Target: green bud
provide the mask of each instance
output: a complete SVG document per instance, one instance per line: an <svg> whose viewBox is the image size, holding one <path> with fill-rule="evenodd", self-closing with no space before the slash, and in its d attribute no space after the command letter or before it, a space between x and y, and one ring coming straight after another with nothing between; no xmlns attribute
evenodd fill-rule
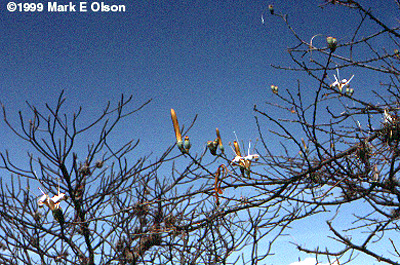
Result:
<svg viewBox="0 0 400 265"><path fill-rule="evenodd" d="M334 52L336 50L337 44L337 39L333 37L327 37L326 39L329 49L330 47L331 52Z"/></svg>
<svg viewBox="0 0 400 265"><path fill-rule="evenodd" d="M219 150L220 148L221 153L224 153L225 150L223 145L219 145Z"/></svg>
<svg viewBox="0 0 400 265"><path fill-rule="evenodd" d="M184 145L183 141L178 141L177 144L178 148L182 153L186 153L185 148L184 150Z"/></svg>
<svg viewBox="0 0 400 265"><path fill-rule="evenodd" d="M184 148L186 153L188 153L191 146L190 139L189 141L189 136L185 136L184 143Z"/></svg>
<svg viewBox="0 0 400 265"><path fill-rule="evenodd" d="M209 149L211 154L215 156L217 151L217 148L218 144L216 145L215 146L214 141L208 141L207 144L208 149Z"/></svg>

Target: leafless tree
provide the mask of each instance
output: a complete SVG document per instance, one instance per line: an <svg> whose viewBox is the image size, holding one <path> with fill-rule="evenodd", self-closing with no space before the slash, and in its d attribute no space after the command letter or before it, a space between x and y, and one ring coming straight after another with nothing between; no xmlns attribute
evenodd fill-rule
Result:
<svg viewBox="0 0 400 265"><path fill-rule="evenodd" d="M224 153L228 145L217 130L215 141L210 138L203 153L191 153L189 137L182 137L175 110L170 111L177 144L166 148L159 158L137 153L138 140L131 140L119 145L110 140L121 120L134 118L136 112L146 107L149 101L136 108L131 107L131 98L122 97L115 108L109 102L99 116L87 124L80 108L75 114L65 109L65 99L62 92L54 108L48 104L43 110L27 103L30 110L29 119L21 111L17 122L9 118L6 106L2 105L4 122L20 142L31 147L25 159L13 157L11 151L1 152L0 213L0 263L5 264L256 264L267 261L277 238L291 232L293 222L330 215L325 224L341 247L333 250L319 245L310 250L298 242L297 249L342 264L349 263L359 252L390 264L398 264L399 254L395 235L400 214L400 183L397 178L400 135L398 70L399 54L399 28L389 28L368 8L355 1L334 1L325 2L321 8L343 8L360 20L350 41L342 42L338 36L326 36L316 33L309 39L298 34L278 8L268 7L268 14L263 14L262 21L281 19L299 43L287 52L296 66L273 66L286 71L304 71L315 85L312 95L301 88L306 79L283 91L276 83L271 88L275 95L267 105L278 109L276 116L261 106L253 107L262 145L254 154L247 153L236 140L232 145L236 158ZM344 69L360 69L381 74L389 81L379 84L382 88L374 93L374 98L363 99L354 84L358 77L342 80L337 72ZM360 29L369 28L372 23L380 28L366 36L359 36ZM336 222L345 219L353 223L344 230L337 228ZM382 39L392 46L384 48L372 45ZM315 43L318 38L326 38L326 44L320 47ZM196 118L184 131L182 135L189 135ZM271 139L280 143L280 151L269 143ZM385 252L379 247L383 244L392 246ZM329 81L328 75L336 74L335 80ZM366 57L358 57L360 49ZM162 173L168 167L168 176Z"/></svg>
<svg viewBox="0 0 400 265"><path fill-rule="evenodd" d="M250 163L259 157L238 156L235 164L220 149L223 141L212 141L210 146L211 155L206 148L202 154L191 154L186 137L184 146L178 143L180 151L171 145L159 158L152 162L149 156L134 154L139 141L132 140L118 146L109 140L119 122L132 116L150 102L128 111L131 98L125 99L123 95L115 108L109 102L103 112L91 123L81 117L82 109L72 114L64 113L66 99L62 92L54 108L49 105L42 111L28 102L31 118L25 118L26 114L19 112L19 124L10 120L5 105L2 106L4 122L14 133L18 141L27 143L31 150L26 154L27 162L20 158L15 158L10 151L1 152L2 164L0 214L1 264L230 264L250 262L256 263L269 255L272 243L294 219L291 211L278 216L283 198L278 195L287 194L286 184L265 181L257 183L264 176L251 172ZM266 241L267 249L258 250L259 244L267 234L272 236ZM168 176L161 174L160 167L167 167L171 170ZM235 147L238 155L240 151L235 141ZM229 190L235 190L235 195L229 194ZM241 254L248 248L249 254ZM251 197L243 196L251 193Z"/></svg>
<svg viewBox="0 0 400 265"><path fill-rule="evenodd" d="M400 139L398 114L400 97L399 90L399 27L390 28L381 20L386 14L379 14L357 1L333 1L329 0L319 6L333 13L339 9L345 9L348 16L359 20L354 26L348 25L353 35L347 40L338 41L344 36L332 36L308 32L313 38L301 36L290 23L288 17L275 10L273 16L282 20L287 26L288 30L297 40L295 47L288 49L288 53L295 66L284 66L274 65L278 70L306 72L310 78L298 81L297 88L279 89L279 85L273 84L271 88L276 97L267 104L279 110L279 116L275 116L255 105L260 134L266 150L270 150L265 137L271 137L270 133L281 139L282 149L281 156L272 155L277 151L268 151L269 156L262 156L265 163L271 166L275 173L272 177L285 183L292 192L278 195L289 202L299 205L299 212L306 213L316 211L333 213L328 218L324 214L325 220L318 216L320 222L324 221L331 232L329 236L340 245L334 249L325 246L317 245L312 248L304 247L305 242L297 243L298 250L329 259L336 264L348 263L361 253L389 264L399 264L399 247L396 238L399 231L398 222L400 210L399 153L399 143ZM357 87L357 79L361 81L369 75L377 75L379 79L368 78L369 87ZM359 76L342 78L338 75L340 70L348 72L359 71ZM267 118L269 128L275 124L268 135L262 118ZM400 9L398 0L386 3L394 8ZM326 40L325 44L318 46L321 38ZM343 223L349 224L343 230ZM328 77L335 75L333 80ZM365 96L369 90L370 96Z"/></svg>

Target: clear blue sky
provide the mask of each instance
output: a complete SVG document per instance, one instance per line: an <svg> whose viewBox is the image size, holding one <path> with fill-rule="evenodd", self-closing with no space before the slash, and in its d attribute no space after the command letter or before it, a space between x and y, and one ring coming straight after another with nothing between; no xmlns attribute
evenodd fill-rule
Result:
<svg viewBox="0 0 400 265"><path fill-rule="evenodd" d="M120 140L141 138L141 150L145 152L163 150L175 142L169 112L172 107L176 110L180 124L188 125L197 113L199 117L190 134L194 152L201 152L206 142L215 138L215 128L220 127L223 140L234 141L234 130L242 140L257 139L257 133L252 110L254 104L268 112L269 108L264 102L274 100L269 86L274 83L281 89L296 89L296 80L301 78L306 93L313 93L315 85L305 74L273 70L270 64L293 66L285 49L297 44L281 20L276 17L266 16L265 25L261 24L260 16L270 3L263 1L173 1L169 0L153 1L138 1L110 0L105 3L126 5L126 13L70 13L50 13L46 11L39 13L8 12L5 6L9 1L1 0L0 5L0 19L1 27L0 44L2 48L0 55L0 101L5 104L10 116L15 118L18 110L26 110L25 100L43 108L46 102L54 105L60 92L64 88L67 101L67 111L72 112L83 106L83 116L90 120L110 101L115 104L122 93L134 96L134 105L138 106L153 97L153 102L118 129ZM289 20L302 37L308 39L319 33L335 36L340 40L349 40L352 36L358 17L349 15L344 8L330 6L323 9L316 7L323 1L275 1L275 11L289 14ZM378 4L386 0L368 4L390 26L398 25L399 11L394 9L392 4ZM342 72L343 77L357 74L352 82L357 93L369 94L356 86L363 87L374 81L373 77L360 77L357 72ZM7 148L16 155L20 148L10 143L13 139L9 130L4 131L4 123L0 122L2 132L1 151ZM284 251L285 259L276 251L279 260L289 264L297 260L298 254L293 246L291 251ZM299 228L299 234L308 233L303 229Z"/></svg>

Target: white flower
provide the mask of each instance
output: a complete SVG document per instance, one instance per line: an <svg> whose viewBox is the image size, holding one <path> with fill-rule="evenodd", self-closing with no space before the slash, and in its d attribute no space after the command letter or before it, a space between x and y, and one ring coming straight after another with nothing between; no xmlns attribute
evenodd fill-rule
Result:
<svg viewBox="0 0 400 265"><path fill-rule="evenodd" d="M38 200L38 205L39 207L43 207L43 205L46 205L50 210L59 209L59 205L62 200L66 200L67 199L67 195L64 193L59 193L59 194L54 196L51 198L46 194L39 188L43 194Z"/></svg>
<svg viewBox="0 0 400 265"><path fill-rule="evenodd" d="M234 151L236 155L234 159L231 162L232 165L238 165L243 167L249 170L250 168L251 163L253 160L256 161L258 160L260 156L257 154L250 154L251 142L249 142L248 155L243 157L234 150L232 151Z"/></svg>
<svg viewBox="0 0 400 265"><path fill-rule="evenodd" d="M345 79L342 79L340 82L337 78L335 74L334 76L336 81L331 84L330 87L337 87L340 92L342 92L344 88L348 89L350 85L349 84L352 79L353 79L354 75L352 75L352 76L349 80Z"/></svg>
<svg viewBox="0 0 400 265"><path fill-rule="evenodd" d="M338 92L342 93L343 89L348 89L350 87L349 83L350 83L354 76L353 74L349 80L345 79L342 79L340 82L340 77L338 67L337 70L337 75L338 76L334 75L335 81L329 86L331 87L335 87L340 91Z"/></svg>
<svg viewBox="0 0 400 265"><path fill-rule="evenodd" d="M384 118L384 123L391 123L393 122L393 118L389 113L387 109L385 109L384 112L384 116L383 120Z"/></svg>

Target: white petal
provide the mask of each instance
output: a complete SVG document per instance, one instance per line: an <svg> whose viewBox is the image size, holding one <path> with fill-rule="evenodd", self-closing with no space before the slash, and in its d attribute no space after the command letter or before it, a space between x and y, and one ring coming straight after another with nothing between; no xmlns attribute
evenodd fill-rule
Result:
<svg viewBox="0 0 400 265"><path fill-rule="evenodd" d="M47 199L47 195L46 194L42 195L38 200L38 203L39 207L44 207L42 206L48 203L46 203Z"/></svg>
<svg viewBox="0 0 400 265"><path fill-rule="evenodd" d="M53 196L51 199L54 203L57 203L61 201L62 200L68 199L67 198L67 197L65 193L61 193L61 194Z"/></svg>

